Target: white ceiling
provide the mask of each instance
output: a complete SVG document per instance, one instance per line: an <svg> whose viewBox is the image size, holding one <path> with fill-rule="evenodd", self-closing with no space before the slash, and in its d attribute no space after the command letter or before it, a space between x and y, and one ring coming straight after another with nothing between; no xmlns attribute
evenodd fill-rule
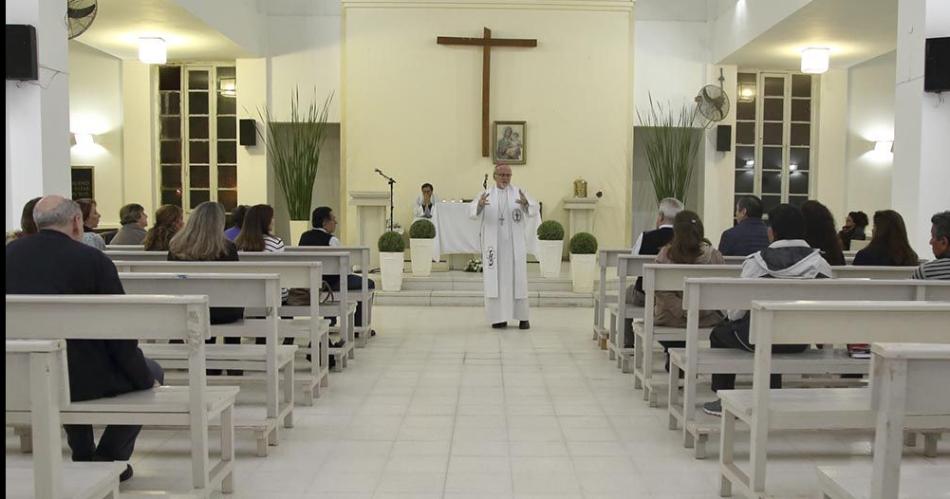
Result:
<svg viewBox="0 0 950 499"><path fill-rule="evenodd" d="M832 69L843 69L896 49L897 13L897 0L814 0L777 24L756 39L725 58L722 62L728 64L737 64L742 68L757 69L796 70L800 68L800 50L810 46L831 47L831 58L830 65Z"/></svg>
<svg viewBox="0 0 950 499"><path fill-rule="evenodd" d="M709 0L636 0L634 5L635 21L669 21L692 22L706 22Z"/></svg>
<svg viewBox="0 0 950 499"><path fill-rule="evenodd" d="M298 15L315 16L339 16L341 13L341 0L257 0L259 11L271 16L294 16Z"/></svg>
<svg viewBox="0 0 950 499"><path fill-rule="evenodd" d="M156 36L166 39L169 61L219 61L229 60L248 55L238 45L188 12L171 0L99 0L97 17L88 30L75 40L122 59L136 59L138 55L138 38L144 36Z"/></svg>

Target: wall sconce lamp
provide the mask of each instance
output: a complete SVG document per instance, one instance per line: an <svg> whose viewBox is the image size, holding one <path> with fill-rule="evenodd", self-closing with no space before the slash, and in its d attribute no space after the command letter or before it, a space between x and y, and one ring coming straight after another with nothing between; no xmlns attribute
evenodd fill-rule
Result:
<svg viewBox="0 0 950 499"><path fill-rule="evenodd" d="M893 141L875 141L874 151L877 153L893 153Z"/></svg>
<svg viewBox="0 0 950 499"><path fill-rule="evenodd" d="M821 74L829 70L830 49L826 47L810 47L802 50L801 55L801 72L811 74Z"/></svg>
<svg viewBox="0 0 950 499"><path fill-rule="evenodd" d="M91 146L95 144L94 136L92 134L82 133L72 133L71 136L71 144L76 146L85 147Z"/></svg>

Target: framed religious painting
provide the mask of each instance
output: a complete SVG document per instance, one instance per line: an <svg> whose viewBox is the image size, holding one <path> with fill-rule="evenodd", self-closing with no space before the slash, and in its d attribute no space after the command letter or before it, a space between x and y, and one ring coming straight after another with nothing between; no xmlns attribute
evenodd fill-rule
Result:
<svg viewBox="0 0 950 499"><path fill-rule="evenodd" d="M526 121L495 121L493 129L493 152L492 156L494 164L499 164L522 165L526 164Z"/></svg>

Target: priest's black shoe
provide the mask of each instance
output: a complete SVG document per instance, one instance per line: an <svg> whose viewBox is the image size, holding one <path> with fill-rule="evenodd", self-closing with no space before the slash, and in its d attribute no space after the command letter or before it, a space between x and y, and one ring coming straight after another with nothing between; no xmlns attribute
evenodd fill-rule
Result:
<svg viewBox="0 0 950 499"><path fill-rule="evenodd" d="M525 330L530 329L530 325L529 321L525 320L524 321L520 321L519 325L519 329Z"/></svg>
<svg viewBox="0 0 950 499"><path fill-rule="evenodd" d="M133 468L129 465L127 465L125 470L120 474L119 478L120 482L124 482L132 478L133 474Z"/></svg>
<svg viewBox="0 0 950 499"><path fill-rule="evenodd" d="M491 327L494 328L499 329L506 328L507 326L507 322L501 322L497 323L493 323Z"/></svg>

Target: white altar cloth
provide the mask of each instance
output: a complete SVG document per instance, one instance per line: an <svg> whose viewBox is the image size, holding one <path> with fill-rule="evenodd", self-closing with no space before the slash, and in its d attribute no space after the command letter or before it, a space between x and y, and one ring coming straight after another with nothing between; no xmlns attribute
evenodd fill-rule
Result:
<svg viewBox="0 0 950 499"><path fill-rule="evenodd" d="M480 236L481 220L469 218L469 203L455 202L438 202L433 211L432 221L436 228L436 236L433 257L437 262L442 254L464 253L475 254L481 254ZM525 217L525 223L521 224L526 232L526 248L528 254L537 255L537 229L541 222L541 216L536 217Z"/></svg>

